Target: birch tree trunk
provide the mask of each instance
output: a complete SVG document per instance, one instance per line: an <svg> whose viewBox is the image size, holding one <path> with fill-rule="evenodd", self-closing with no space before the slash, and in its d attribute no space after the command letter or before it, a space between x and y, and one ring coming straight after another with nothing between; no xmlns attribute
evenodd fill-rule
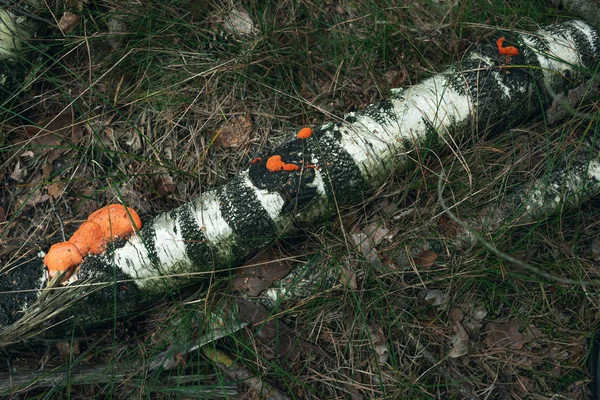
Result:
<svg viewBox="0 0 600 400"><path fill-rule="evenodd" d="M461 62L407 90L394 90L392 98L344 116L344 121L324 124L308 139L295 138L279 147L223 186L208 192L179 208L144 222L142 230L126 242L98 256L87 256L77 274L78 281L52 294L45 289L46 277L41 259L33 260L11 271L0 279L0 323L7 327L1 337L16 331L12 323L20 318L19 325L32 324L36 315L49 319L54 315L48 306L49 302L65 306L65 299L74 304L72 314L85 319L96 320L122 312L138 305L153 294L179 287L199 277L237 265L278 238L293 233L301 222L326 220L341 207L358 203L372 192L394 171L402 170L430 151L442 150L446 145L454 146L468 135L478 136L499 132L524 121L548 107L555 94L562 93L586 79L586 72L597 68L600 55L600 43L597 30L582 21L571 21L558 25L552 25L532 34L502 34L519 49L519 55L507 60L499 55L495 44L486 44L466 55ZM279 155L284 162L302 166L296 171L268 171L265 163L272 155ZM597 186L600 178L594 167L588 181Z"/></svg>
<svg viewBox="0 0 600 400"><path fill-rule="evenodd" d="M23 85L25 78L29 71L29 67L24 57L20 57L25 49L25 42L33 35L37 28L37 25L32 17L35 16L35 11L39 11L40 5L40 0L28 0L22 2L22 5L14 5L14 7L6 7L0 8L0 104L4 104L8 99L16 93L18 88Z"/></svg>

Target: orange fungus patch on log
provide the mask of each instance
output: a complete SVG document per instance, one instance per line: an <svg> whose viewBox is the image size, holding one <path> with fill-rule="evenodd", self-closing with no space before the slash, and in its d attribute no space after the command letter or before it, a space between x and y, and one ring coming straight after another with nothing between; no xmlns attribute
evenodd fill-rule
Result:
<svg viewBox="0 0 600 400"><path fill-rule="evenodd" d="M50 277L54 277L59 272L65 272L69 275L73 272L74 268L82 262L82 255L74 244L70 242L61 242L51 246L43 261L48 270Z"/></svg>
<svg viewBox="0 0 600 400"><path fill-rule="evenodd" d="M503 45L506 39L504 37L500 37L496 42L499 54L502 55L506 56L507 58L510 57L518 55L519 53L518 49L516 47L512 46L503 47Z"/></svg>
<svg viewBox="0 0 600 400"><path fill-rule="evenodd" d="M119 204L113 204L102 208L93 213L88 217L88 221L97 223L102 228L104 236L106 240L128 236L141 228L142 225L141 220L136 212L132 209Z"/></svg>
<svg viewBox="0 0 600 400"><path fill-rule="evenodd" d="M297 137L300 139L307 139L311 137L313 133L313 131L310 127L307 127L303 128L298 132Z"/></svg>
<svg viewBox="0 0 600 400"><path fill-rule="evenodd" d="M86 220L72 236L68 241L72 243L79 249L80 253L84 256L90 253L95 254L99 254L105 251L107 239L101 226L95 222L87 221Z"/></svg>
<svg viewBox="0 0 600 400"><path fill-rule="evenodd" d="M280 155L274 155L267 160L266 167L269 171L273 172L280 171L295 171L301 168L297 165L283 162Z"/></svg>

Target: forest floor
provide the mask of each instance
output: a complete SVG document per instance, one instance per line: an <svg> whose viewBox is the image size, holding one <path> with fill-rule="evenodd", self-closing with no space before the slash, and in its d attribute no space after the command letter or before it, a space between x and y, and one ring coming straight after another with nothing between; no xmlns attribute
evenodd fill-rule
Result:
<svg viewBox="0 0 600 400"><path fill-rule="evenodd" d="M307 231L303 240L278 241L266 257L272 261L287 259L294 266L336 271L340 284L311 298L283 304L263 322L214 341L203 351L178 351L183 344L204 334L201 316L212 302L204 300L206 286L168 294L146 311L58 338L41 337L26 344L2 349L0 373L13 372L32 379L20 386L0 387L0 391L29 397L76 398L271 398L260 384L292 399L456 398L530 399L585 398L590 377L585 367L590 342L600 321L600 298L596 288L548 281L505 261L478 243L463 250L456 246L456 227L439 206L437 183L442 164L450 182L443 195L460 217L502 198L509 189L534 178L543 179L547 165L577 144L581 132L595 132L595 125L583 115L549 128L544 116L490 138L482 136L465 139L459 154L443 153L419 159L411 170L395 174L360 206L344 209L326 226ZM473 2L388 0L256 1L232 5L197 0L65 1L46 17L63 22L63 31L51 26L31 42L31 72L26 83L5 107L6 116L0 134L0 264L28 258L71 235L94 209L119 201L139 211L143 220L177 207L247 168L254 157L291 137L300 128L340 119L345 113L389 97L391 88L409 86L442 70L474 47L489 42L498 29L532 31L543 25L572 18L535 1L490 0ZM600 274L600 228L597 198L532 224L504 226L486 236L498 249L563 278L592 280ZM234 296L241 290L228 273L212 279L209 296ZM94 380L70 375L51 384L36 372L72 371L93 370ZM169 349L176 353L176 364L151 369L148 362ZM285 333L295 347L291 352L278 337L265 334L266 328ZM411 248L425 239L444 244L434 251ZM581 109L581 114L598 115L598 101L592 101ZM63 18L66 9L79 18Z"/></svg>

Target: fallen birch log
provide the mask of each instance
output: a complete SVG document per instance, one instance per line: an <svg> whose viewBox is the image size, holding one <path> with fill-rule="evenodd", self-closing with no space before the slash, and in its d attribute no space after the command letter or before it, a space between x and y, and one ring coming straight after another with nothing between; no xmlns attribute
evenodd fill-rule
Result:
<svg viewBox="0 0 600 400"><path fill-rule="evenodd" d="M508 59L500 45L484 45L466 55L461 62L413 87L395 91L392 98L345 116L343 122L327 123L316 129L312 135L295 138L261 158L227 184L209 192L175 210L145 222L141 231L124 243L101 254L86 257L79 267L76 282L52 291L45 287L48 278L40 258L12 268L3 275L0 282L0 323L7 327L0 334L4 338L19 331L13 325L34 326L58 313L50 305L73 306L69 313L85 320L97 321L138 306L155 293L179 287L202 275L236 266L277 239L297 231L297 222L324 220L337 213L339 207L359 203L376 189L392 172L404 169L429 151L441 150L447 145L453 148L468 134L479 136L504 130L538 114L549 106L555 93L565 93L596 71L600 57L600 43L597 30L582 21L570 21L559 25L551 25L533 34L506 35L506 45L511 44L519 50ZM592 174L593 181L597 183L600 176Z"/></svg>

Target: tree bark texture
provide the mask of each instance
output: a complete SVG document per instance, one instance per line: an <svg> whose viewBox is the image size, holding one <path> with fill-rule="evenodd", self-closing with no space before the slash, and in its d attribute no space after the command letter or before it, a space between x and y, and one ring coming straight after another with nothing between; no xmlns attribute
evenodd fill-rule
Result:
<svg viewBox="0 0 600 400"><path fill-rule="evenodd" d="M34 33L38 27L33 17L35 11L39 11L41 5L39 0L27 0L10 7L0 9L0 104L3 104L18 92L18 88L23 85L25 78L29 71L29 66L26 57L22 57L23 52L27 50L26 46L26 42Z"/></svg>
<svg viewBox="0 0 600 400"><path fill-rule="evenodd" d="M135 306L147 295L179 287L202 275L229 268L239 264L280 237L292 234L300 222L326 220L342 206L357 204L370 194L394 171L403 170L428 152L441 150L448 145L452 147L468 135L481 136L506 130L541 112L551 104L553 96L567 91L583 81L597 69L600 56L600 43L597 31L585 22L575 20L542 29L532 34L496 33L518 48L519 54L509 60L499 55L495 43L485 44L467 54L462 61L406 90L394 90L391 98L347 115L341 122L325 123L308 139L295 138L279 147L223 186L208 192L179 208L146 221L142 230L127 241L100 255L87 257L80 266L76 282L62 289L75 291L86 299L76 309L85 309L90 319L106 317ZM42 261L37 258L14 269L0 279L0 324L8 326L29 312L39 312L41 306L37 301L47 280ZM279 155L284 162L301 166L297 171L272 171L266 169L266 162L272 155ZM600 169L595 165L585 175L597 185L600 178ZM93 286L75 287L82 282L103 282L108 286L100 289ZM540 208L536 199L525 207Z"/></svg>

